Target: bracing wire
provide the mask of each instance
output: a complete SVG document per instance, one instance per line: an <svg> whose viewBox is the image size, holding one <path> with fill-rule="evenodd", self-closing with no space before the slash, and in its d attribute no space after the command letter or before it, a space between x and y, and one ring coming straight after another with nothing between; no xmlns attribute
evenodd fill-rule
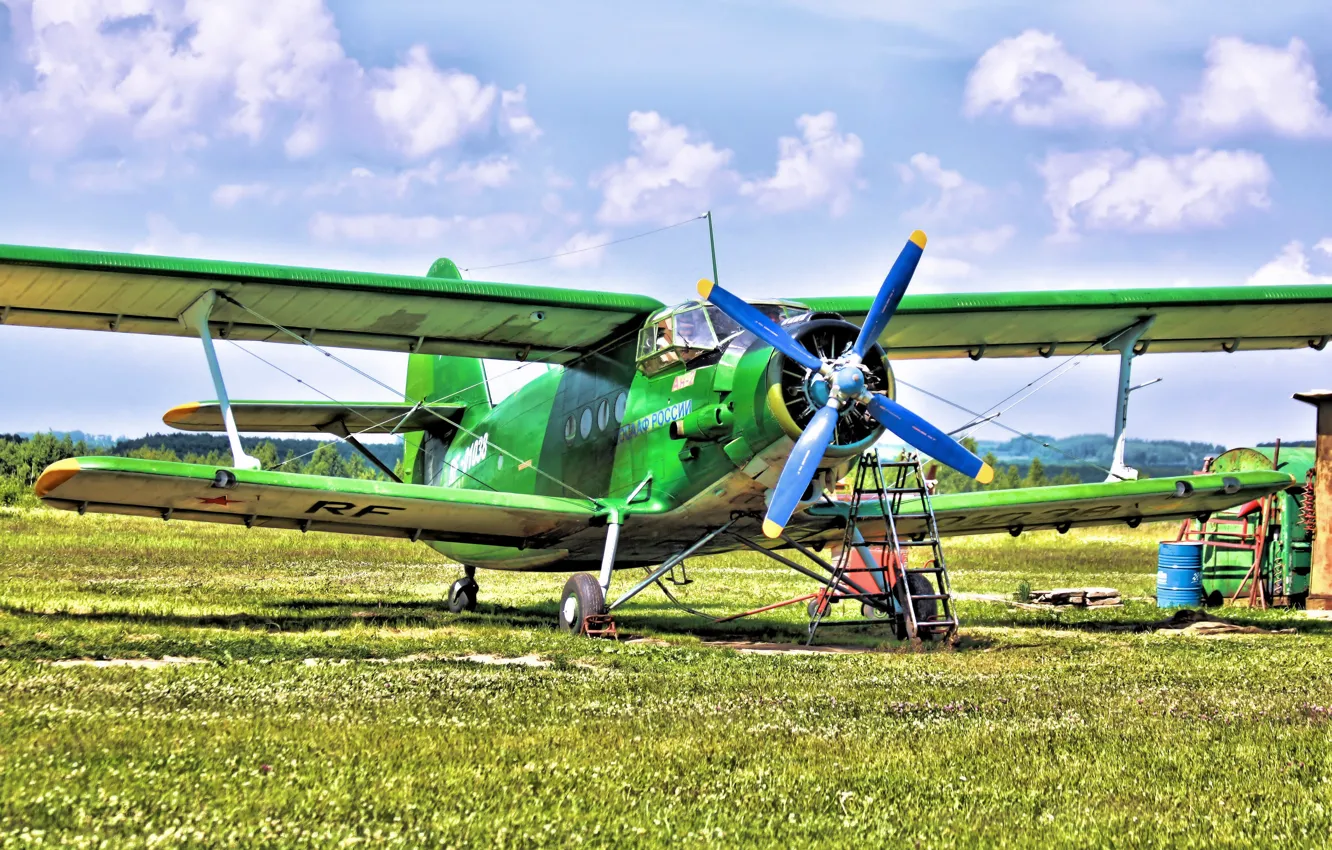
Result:
<svg viewBox="0 0 1332 850"><path fill-rule="evenodd" d="M1118 478L1123 478L1111 470L1091 461L1068 454L1054 445L1035 436L991 419L991 423L1020 437L1035 443L1043 447L1048 448L1075 463L1086 465ZM977 418L981 418L977 412L942 397L937 394L899 378L897 382L958 410Z"/></svg>
<svg viewBox="0 0 1332 850"><path fill-rule="evenodd" d="M263 322L304 345L308 346L371 382L392 393L400 392L377 378L308 339L278 323L266 317L227 294L221 292L221 297ZM529 459L526 460L492 441L488 444L517 463L528 463L529 468L561 487L599 507L601 503L596 499L558 478L544 471ZM460 424L449 419L427 405L423 404L423 400L406 398L410 402L423 405L422 409L449 425L475 438L481 437L478 433Z"/></svg>
<svg viewBox="0 0 1332 850"><path fill-rule="evenodd" d="M686 225L707 218L707 212L686 220L629 236L554 254L510 262L481 266L475 266L461 269L465 272L479 271L521 265L563 257L599 249L618 244L642 238Z"/></svg>
<svg viewBox="0 0 1332 850"><path fill-rule="evenodd" d="M348 409L370 425L352 432L352 436L359 436L396 420L402 420L412 412L412 409L390 417L380 422L374 422L370 418L347 403L327 393L241 345L233 340L228 340L232 345L333 402L337 404L346 405ZM494 492L496 488L444 459L443 463L451 469ZM281 461L274 469L280 469L290 463L302 460L313 455L317 449ZM332 435L340 440L347 441L336 433ZM418 407L424 406L417 402Z"/></svg>

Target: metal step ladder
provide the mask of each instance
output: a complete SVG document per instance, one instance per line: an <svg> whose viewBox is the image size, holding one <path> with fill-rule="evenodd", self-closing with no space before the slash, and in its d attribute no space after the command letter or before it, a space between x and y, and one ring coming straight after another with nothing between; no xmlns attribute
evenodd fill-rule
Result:
<svg viewBox="0 0 1332 850"><path fill-rule="evenodd" d="M899 635L917 643L923 639L952 640L960 626L954 608L942 546L926 480L918 456L906 453L892 461L883 462L875 450L861 456L855 470L847 525L842 542L842 554L835 566L832 584L848 588L840 597L860 599L864 613L895 618ZM924 519L925 530L903 541L898 531L898 520L904 500L914 499ZM878 555L873 564L853 570L852 550L859 548ZM865 585L848 574L855 572L869 576L883 592L869 594L856 590L855 585ZM928 548L926 566L910 568L908 553ZM879 517L862 517L864 502L876 499L880 507ZM810 640L825 612L821 609L811 621ZM882 524L871 531L875 518Z"/></svg>

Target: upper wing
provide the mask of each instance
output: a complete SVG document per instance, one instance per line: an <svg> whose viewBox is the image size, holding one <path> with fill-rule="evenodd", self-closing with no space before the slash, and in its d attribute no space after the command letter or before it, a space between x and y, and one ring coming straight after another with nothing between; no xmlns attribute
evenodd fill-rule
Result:
<svg viewBox="0 0 1332 850"><path fill-rule="evenodd" d="M941 537L1129 522L1179 519L1219 511L1265 495L1287 489L1296 483L1292 475L1274 471L1254 471L1113 482L937 495L930 499ZM898 533L904 537L926 533L927 525L919 500L906 499L894 519ZM811 506L804 514L803 526L835 523L849 511L845 502ZM882 516L878 501L863 501L860 513L862 519Z"/></svg>
<svg viewBox="0 0 1332 850"><path fill-rule="evenodd" d="M114 457L86 457L61 461L47 468L38 479L35 493L49 505L62 509L207 521L287 529L313 530L538 549L589 527L597 513L583 500L250 470L220 470L210 466Z"/></svg>
<svg viewBox="0 0 1332 850"><path fill-rule="evenodd" d="M451 405L419 405L383 402L259 401L232 401L231 407L238 430L242 432L291 433L377 434L428 431L442 434L452 430L452 421L460 418L466 407ZM164 424L183 431L225 431L220 405L215 401L184 403L169 410L163 417Z"/></svg>
<svg viewBox="0 0 1332 850"><path fill-rule="evenodd" d="M1270 287L1208 287L1112 290L907 295L878 341L896 359L959 357L1014 357L1058 354L1103 353L1101 345L1147 316L1155 319L1140 339L1151 352L1190 352L1323 347L1332 335L1332 284ZM816 310L837 312L856 324L862 323L873 297L816 297L799 300Z"/></svg>
<svg viewBox="0 0 1332 850"><path fill-rule="evenodd" d="M211 289L220 293L210 321L217 335L233 340L300 342L273 326L278 325L320 345L507 359L537 359L565 363L635 328L662 303L644 296L461 280L452 261L439 260L427 278L255 264L0 245L0 324L193 336L177 317Z"/></svg>

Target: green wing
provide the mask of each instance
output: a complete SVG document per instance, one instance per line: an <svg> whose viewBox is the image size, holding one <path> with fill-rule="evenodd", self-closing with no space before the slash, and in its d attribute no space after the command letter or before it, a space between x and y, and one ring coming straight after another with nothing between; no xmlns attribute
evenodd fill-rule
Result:
<svg viewBox="0 0 1332 850"><path fill-rule="evenodd" d="M220 294L210 322L217 336L242 341L301 342L275 328L275 324L322 345L392 351L565 362L633 331L662 303L644 296L461 280L452 261L439 260L428 277L418 277L254 264L0 245L0 324L183 336L194 336L177 318L210 289Z"/></svg>
<svg viewBox="0 0 1332 850"><path fill-rule="evenodd" d="M248 470L220 470L210 466L113 457L84 457L59 462L47 468L38 479L35 492L47 505L64 509L283 528L540 549L590 526L596 514L587 501L572 499Z"/></svg>
<svg viewBox="0 0 1332 850"><path fill-rule="evenodd" d="M1323 347L1332 335L1332 286L1326 285L1268 287L1213 287L998 293L906 295L879 341L894 359L961 357L1021 357L1077 354L1090 348L1090 353L1105 353L1100 345L1147 316L1155 319L1140 339L1150 352L1195 352ZM873 297L858 297L816 297L799 300L817 310L840 313L851 322L862 323Z"/></svg>
<svg viewBox="0 0 1332 850"><path fill-rule="evenodd" d="M427 431L443 435L453 431L452 422L459 420L466 408L455 405L415 405L407 403L291 401L232 401L231 406L238 430L242 432L285 433L379 434ZM180 431L223 431L225 427L220 406L216 401L185 403L169 410L163 417L164 423Z"/></svg>
<svg viewBox="0 0 1332 850"><path fill-rule="evenodd" d="M1140 521L1174 520L1215 512L1294 486L1296 480L1289 474L1272 471L1253 471L1116 482L948 494L930 498L941 536L951 536L1098 525L1126 522L1136 525ZM926 522L919 500L904 500L895 523L902 537L926 533ZM833 522L847 515L846 503L817 504L805 512L804 526ZM875 527L873 519L881 516L877 500L863 503L861 515L869 530Z"/></svg>

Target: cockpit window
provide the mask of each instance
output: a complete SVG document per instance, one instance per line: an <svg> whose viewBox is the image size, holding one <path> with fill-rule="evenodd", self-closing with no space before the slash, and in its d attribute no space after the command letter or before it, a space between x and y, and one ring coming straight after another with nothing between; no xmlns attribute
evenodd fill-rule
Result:
<svg viewBox="0 0 1332 850"><path fill-rule="evenodd" d="M715 350L743 330L736 322L713 305L703 302L691 302L654 313L640 332L637 355L639 366L647 375L656 374L677 363L688 362L708 352ZM752 305L770 319L780 323L795 317L808 314L808 309L800 305L770 302Z"/></svg>

